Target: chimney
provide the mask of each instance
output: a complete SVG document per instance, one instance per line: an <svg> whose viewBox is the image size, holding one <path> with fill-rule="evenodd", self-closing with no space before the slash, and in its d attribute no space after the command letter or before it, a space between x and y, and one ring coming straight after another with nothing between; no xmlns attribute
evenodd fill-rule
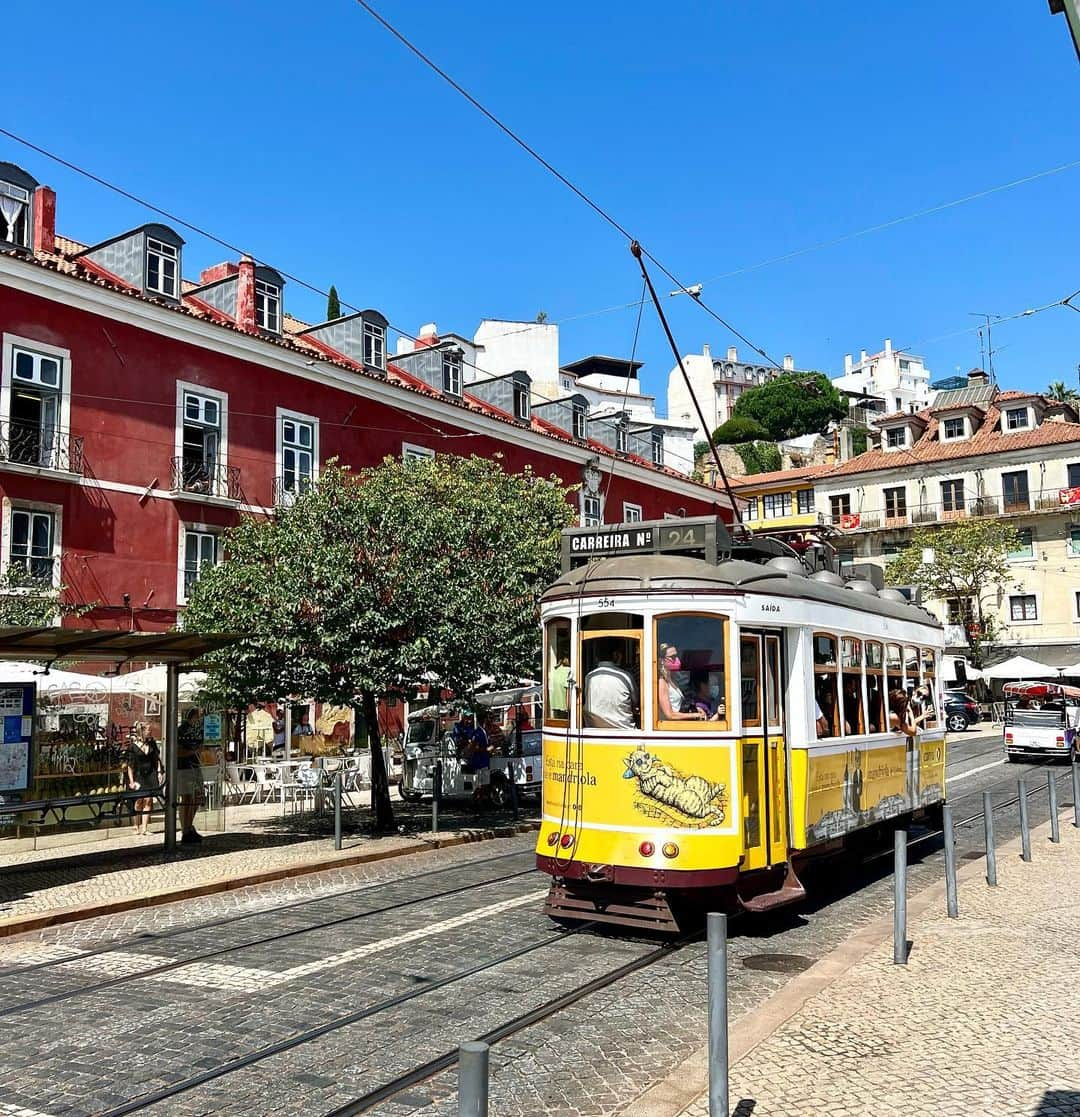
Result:
<svg viewBox="0 0 1080 1117"><path fill-rule="evenodd" d="M967 375L967 386L972 387L985 385L989 383L989 378L987 372L981 369L971 369Z"/></svg>
<svg viewBox="0 0 1080 1117"><path fill-rule="evenodd" d="M248 332L257 333L255 287L255 264L253 258L246 254L241 257L240 265L236 268L237 281L235 321L238 327Z"/></svg>
<svg viewBox="0 0 1080 1117"><path fill-rule="evenodd" d="M794 361L792 355L788 354L783 357L783 367L785 371L794 371Z"/></svg>
<svg viewBox="0 0 1080 1117"><path fill-rule="evenodd" d="M419 330L416 344L416 348L422 348L431 347L437 345L439 341L436 323L433 322L422 325Z"/></svg>
<svg viewBox="0 0 1080 1117"><path fill-rule="evenodd" d="M853 362L851 354L845 354L844 359L844 375L852 373Z"/></svg>
<svg viewBox="0 0 1080 1117"><path fill-rule="evenodd" d="M218 264L203 270L200 275L200 285L204 285L229 277L236 275L239 271L239 267L235 262L227 261Z"/></svg>
<svg viewBox="0 0 1080 1117"><path fill-rule="evenodd" d="M706 343L703 346L703 357L707 359L711 359L711 352L710 345Z"/></svg>
<svg viewBox="0 0 1080 1117"><path fill-rule="evenodd" d="M55 254L55 225L56 195L54 190L50 187L42 185L37 187L34 193L33 218L33 249L35 253Z"/></svg>
<svg viewBox="0 0 1080 1117"><path fill-rule="evenodd" d="M887 357L892 355L892 345L891 338L886 338L884 341L884 355Z"/></svg>
<svg viewBox="0 0 1080 1117"><path fill-rule="evenodd" d="M859 361L860 365L865 364L867 357L867 351L863 348L860 352L860 359Z"/></svg>
<svg viewBox="0 0 1080 1117"><path fill-rule="evenodd" d="M737 362L737 348L734 346L729 346L727 352L727 362Z"/></svg>

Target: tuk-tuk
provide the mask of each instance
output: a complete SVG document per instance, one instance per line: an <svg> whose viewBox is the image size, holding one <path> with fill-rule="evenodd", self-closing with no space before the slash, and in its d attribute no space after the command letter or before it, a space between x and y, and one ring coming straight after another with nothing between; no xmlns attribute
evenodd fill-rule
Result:
<svg viewBox="0 0 1080 1117"><path fill-rule="evenodd" d="M1007 759L1013 761L1030 755L1070 757L1078 747L1078 729L1080 725L1080 688L1053 683L1033 682L1005 683L1003 690L1005 701L1005 713L1003 731L1004 746Z"/></svg>

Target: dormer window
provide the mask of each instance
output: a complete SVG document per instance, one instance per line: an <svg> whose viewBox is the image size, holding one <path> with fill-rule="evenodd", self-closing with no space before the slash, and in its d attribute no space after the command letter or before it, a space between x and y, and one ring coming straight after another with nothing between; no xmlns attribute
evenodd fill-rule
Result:
<svg viewBox="0 0 1080 1117"><path fill-rule="evenodd" d="M30 191L20 186L8 182L0 181L0 240L22 247L29 247L29 235Z"/></svg>
<svg viewBox="0 0 1080 1117"><path fill-rule="evenodd" d="M179 248L148 236L146 242L146 290L172 298L178 298L179 266Z"/></svg>
<svg viewBox="0 0 1080 1117"><path fill-rule="evenodd" d="M572 434L575 439L583 441L587 440L587 413L584 407L576 406L572 410Z"/></svg>
<svg viewBox="0 0 1080 1117"><path fill-rule="evenodd" d="M958 440L966 437L966 420L962 417L945 418L942 423L942 441Z"/></svg>
<svg viewBox="0 0 1080 1117"><path fill-rule="evenodd" d="M627 452L627 431L624 424L620 423L616 426L616 452L623 453Z"/></svg>
<svg viewBox="0 0 1080 1117"><path fill-rule="evenodd" d="M886 445L888 449L897 449L906 447L907 443L907 427L894 427L888 429L886 433Z"/></svg>
<svg viewBox="0 0 1080 1117"><path fill-rule="evenodd" d="M1027 407L1014 408L1006 409L1004 413L1005 423L1005 430L1010 431L1016 431L1030 428L1030 419L1029 412Z"/></svg>
<svg viewBox="0 0 1080 1117"><path fill-rule="evenodd" d="M515 383L513 393L514 417L520 421L527 422L530 420L530 409L529 388L526 384Z"/></svg>
<svg viewBox="0 0 1080 1117"><path fill-rule="evenodd" d="M281 288L265 280L255 279L255 295L256 325L264 331L277 334L281 332Z"/></svg>
<svg viewBox="0 0 1080 1117"><path fill-rule="evenodd" d="M368 366L381 369L385 367L385 329L377 323L365 320L363 334L363 363Z"/></svg>
<svg viewBox="0 0 1080 1117"><path fill-rule="evenodd" d="M654 430L652 441L652 461L655 466L660 467L664 467L664 440L662 432Z"/></svg>
<svg viewBox="0 0 1080 1117"><path fill-rule="evenodd" d="M462 393L462 353L457 350L450 350L443 353L442 362L443 388L444 393L451 396L460 397Z"/></svg>

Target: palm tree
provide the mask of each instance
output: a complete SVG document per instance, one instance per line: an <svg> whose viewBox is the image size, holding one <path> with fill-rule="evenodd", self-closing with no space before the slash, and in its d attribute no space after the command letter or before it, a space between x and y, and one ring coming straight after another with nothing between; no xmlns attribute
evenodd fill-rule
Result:
<svg viewBox="0 0 1080 1117"><path fill-rule="evenodd" d="M1046 394L1048 398L1061 402L1074 402L1080 400L1080 392L1073 388L1067 386L1062 380L1058 380L1051 383L1048 388Z"/></svg>

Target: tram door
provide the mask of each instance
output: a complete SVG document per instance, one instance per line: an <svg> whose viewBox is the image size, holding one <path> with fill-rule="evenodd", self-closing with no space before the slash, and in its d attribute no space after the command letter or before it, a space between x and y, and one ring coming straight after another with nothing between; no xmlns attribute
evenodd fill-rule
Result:
<svg viewBox="0 0 1080 1117"><path fill-rule="evenodd" d="M788 847L786 829L787 811L782 678L781 673L781 633L773 630L743 630L740 635L740 677L742 724L742 781L745 857L744 868L762 868L786 862Z"/></svg>

